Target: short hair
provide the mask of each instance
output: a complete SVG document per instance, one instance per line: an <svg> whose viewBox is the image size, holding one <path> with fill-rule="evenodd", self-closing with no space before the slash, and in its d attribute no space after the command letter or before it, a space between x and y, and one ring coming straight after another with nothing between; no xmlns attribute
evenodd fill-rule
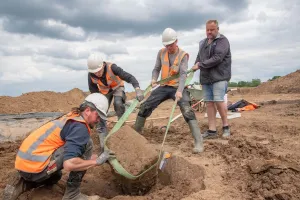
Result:
<svg viewBox="0 0 300 200"><path fill-rule="evenodd" d="M214 23L218 26L216 27L219 27L218 22L217 20L209 20L205 23L207 24Z"/></svg>

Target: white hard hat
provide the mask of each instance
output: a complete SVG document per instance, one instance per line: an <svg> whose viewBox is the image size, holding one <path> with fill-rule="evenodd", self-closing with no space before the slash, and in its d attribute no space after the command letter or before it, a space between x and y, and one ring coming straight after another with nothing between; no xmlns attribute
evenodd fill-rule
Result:
<svg viewBox="0 0 300 200"><path fill-rule="evenodd" d="M99 71L103 68L103 61L104 63L102 56L98 53L92 53L88 58L87 63L88 67L88 71L91 73L95 73Z"/></svg>
<svg viewBox="0 0 300 200"><path fill-rule="evenodd" d="M103 94L99 93L92 93L85 98L85 102L82 104L87 103L88 106L93 107L96 109L101 119L102 118L104 120L108 119L107 118L108 104L108 100Z"/></svg>
<svg viewBox="0 0 300 200"><path fill-rule="evenodd" d="M163 31L162 36L162 42L164 46L174 43L177 39L177 35L176 31L171 28L167 28Z"/></svg>

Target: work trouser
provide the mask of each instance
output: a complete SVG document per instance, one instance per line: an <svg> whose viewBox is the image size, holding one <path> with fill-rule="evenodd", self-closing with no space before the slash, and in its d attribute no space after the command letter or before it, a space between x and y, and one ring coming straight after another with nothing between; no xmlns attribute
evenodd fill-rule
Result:
<svg viewBox="0 0 300 200"><path fill-rule="evenodd" d="M36 187L43 185L51 185L55 184L60 180L62 176L62 172L61 171L63 168L64 146L63 146L54 151L54 152L51 157L49 165L41 172L39 173L29 173L21 171L19 171L20 174L23 179L28 182L32 183L36 183L35 186ZM89 160L92 156L93 142L91 138L87 144L86 144L84 152L81 158L85 160ZM84 172L86 171L71 171L70 174L74 174L73 176L77 174L77 173L82 174L86 173ZM71 178L69 175L69 180Z"/></svg>
<svg viewBox="0 0 300 200"><path fill-rule="evenodd" d="M171 99L175 100L175 96L177 89L177 88L169 86L159 86L158 88L153 91L149 97L141 106L138 116L145 118L149 117L155 108L156 108L163 102L169 99ZM182 93L182 97L177 103L180 108L181 111L186 122L190 120L195 120L196 118L194 111L191 108L191 101L190 94L187 89L184 89Z"/></svg>
<svg viewBox="0 0 300 200"><path fill-rule="evenodd" d="M118 119L124 114L125 110L126 95L125 94L124 87L120 87L105 95L107 97L109 104L108 108L110 107L112 100L113 98L114 100L114 109L117 115ZM106 133L107 135L107 129L106 120L100 120L100 121L96 126L97 132L100 133Z"/></svg>

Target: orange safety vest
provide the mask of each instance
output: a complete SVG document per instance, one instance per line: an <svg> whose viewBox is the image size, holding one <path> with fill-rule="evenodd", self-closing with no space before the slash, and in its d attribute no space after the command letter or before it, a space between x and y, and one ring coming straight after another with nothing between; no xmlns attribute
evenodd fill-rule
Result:
<svg viewBox="0 0 300 200"><path fill-rule="evenodd" d="M241 108L237 108L237 111L249 111L257 109L259 106L257 104L250 102L249 103L249 104Z"/></svg>
<svg viewBox="0 0 300 200"><path fill-rule="evenodd" d="M115 75L111 69L111 67L113 63L106 63L107 69L106 78L107 82L107 86L102 83L99 79L92 77L91 78L92 82L97 85L100 93L104 94L104 95L108 93L110 89L114 90L121 86L124 86L124 81L119 78L119 77Z"/></svg>
<svg viewBox="0 0 300 200"><path fill-rule="evenodd" d="M18 170L30 173L38 173L44 170L48 165L50 161L51 156L55 150L64 145L66 143L60 138L60 133L67 121L71 120L80 122L85 124L90 134L90 130L89 126L83 118L79 114L70 113L59 118L49 122L45 124L31 133L22 143L17 154L15 164L15 168Z"/></svg>
<svg viewBox="0 0 300 200"><path fill-rule="evenodd" d="M189 59L189 54L188 54L182 50L183 49L178 48L179 52L178 52L176 57L172 66L170 66L169 57L169 55L166 47L161 50L161 62L162 68L161 75L161 79L164 79L169 77L173 75L175 75L179 73L179 65L186 54ZM163 84L164 85L174 86L178 86L179 84L179 78L172 80Z"/></svg>

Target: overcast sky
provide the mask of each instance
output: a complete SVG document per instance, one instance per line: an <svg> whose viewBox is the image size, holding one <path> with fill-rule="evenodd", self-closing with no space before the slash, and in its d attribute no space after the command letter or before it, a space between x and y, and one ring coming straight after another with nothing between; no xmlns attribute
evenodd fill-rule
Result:
<svg viewBox="0 0 300 200"><path fill-rule="evenodd" d="M249 80L260 78L263 82L276 75L284 75L300 69L300 13L300 0L275 0L271 1L253 0L213 0L209 1L191 0L162 0L158 1L150 0L71 0L32 0L28 1L14 0L0 1L0 95L18 96L25 92L46 90L64 92L76 87L88 92L86 59L91 52L96 51L101 52L106 61L113 62L135 76L143 89L149 84L158 51L163 47L161 43L161 32L169 26L178 32L178 45L190 54L189 69L193 66L198 50L198 42L205 38L205 22L209 19L218 19L221 33L230 40L232 55L232 81ZM126 91L133 91L132 85L126 85ZM195 74L194 80L198 82L199 72Z"/></svg>

